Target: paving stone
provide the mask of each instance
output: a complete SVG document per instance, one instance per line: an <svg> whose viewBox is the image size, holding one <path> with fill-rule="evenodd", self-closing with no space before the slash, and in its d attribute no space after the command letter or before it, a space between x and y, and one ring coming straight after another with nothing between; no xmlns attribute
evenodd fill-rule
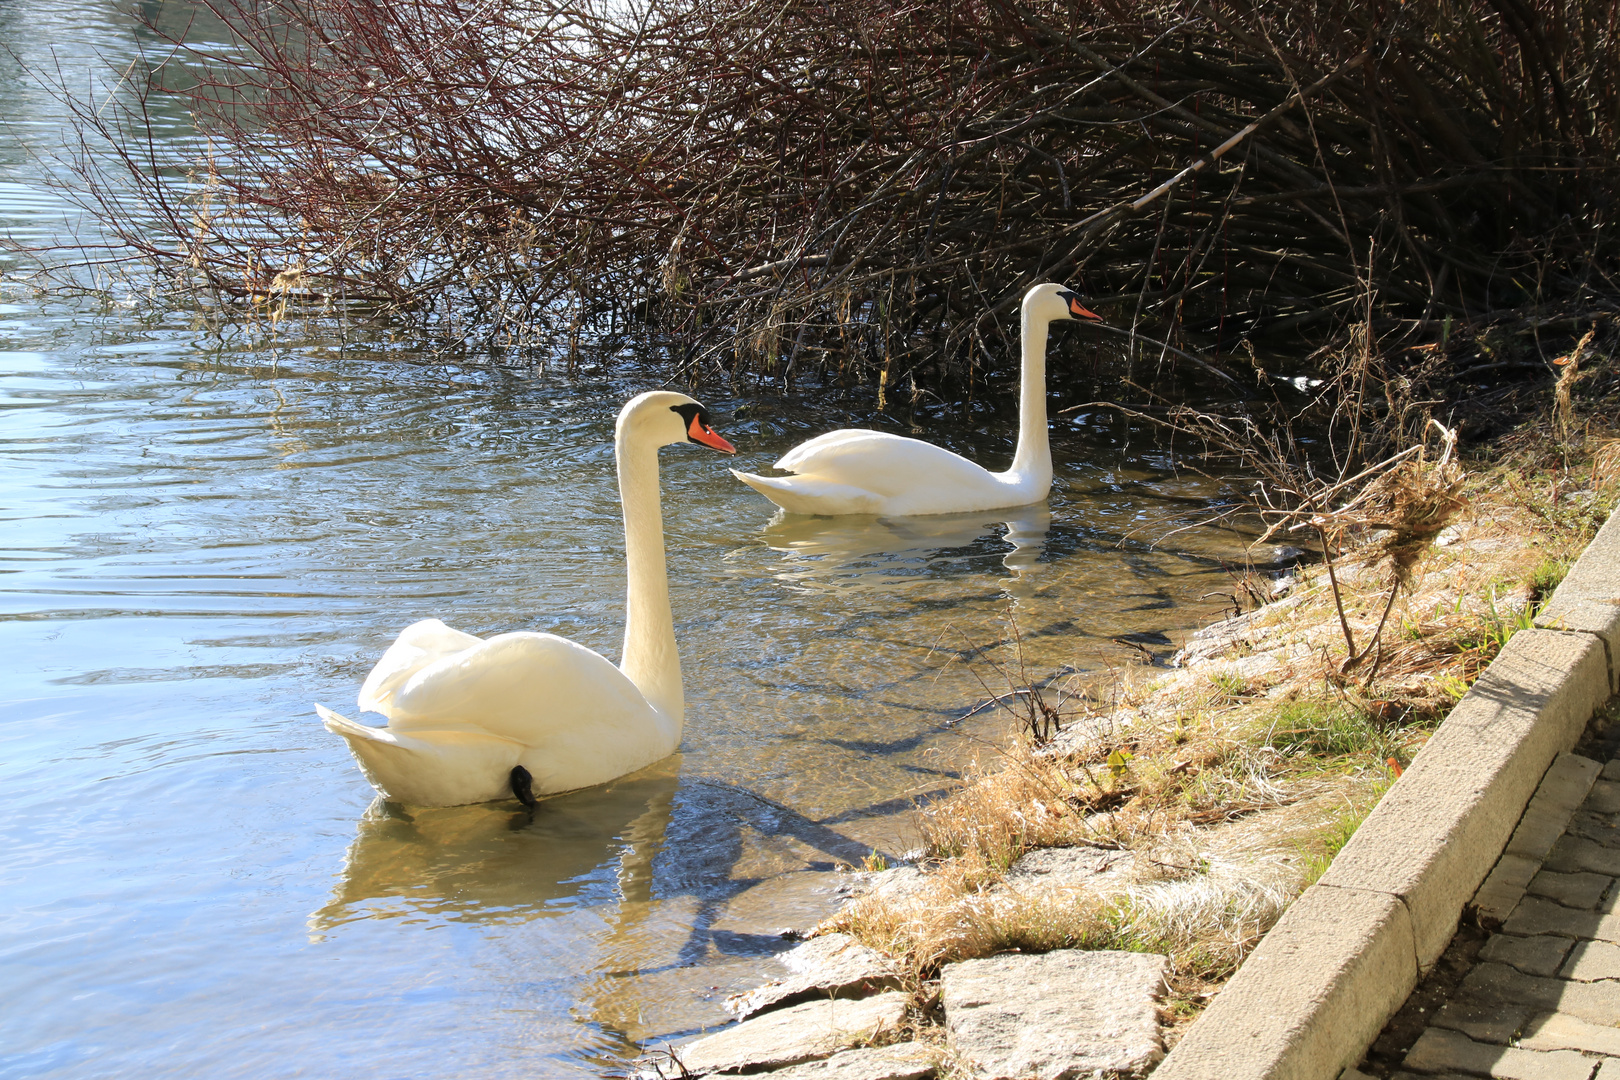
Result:
<svg viewBox="0 0 1620 1080"><path fill-rule="evenodd" d="M1620 916L1573 909L1543 898L1527 896L1503 925L1503 932L1518 935L1556 934L1567 937L1594 940L1620 941Z"/></svg>
<svg viewBox="0 0 1620 1080"><path fill-rule="evenodd" d="M1476 1042L1455 1031L1431 1027L1425 1031L1408 1053L1403 1063L1404 1067L1424 1072L1447 1070L1510 1080L1589 1080L1592 1072L1592 1062L1576 1051L1535 1051Z"/></svg>
<svg viewBox="0 0 1620 1080"><path fill-rule="evenodd" d="M1564 832L1573 810L1532 805L1524 813L1504 853L1524 856L1539 861L1544 858Z"/></svg>
<svg viewBox="0 0 1620 1080"><path fill-rule="evenodd" d="M1603 779L1613 781L1620 780L1620 757L1610 761L1603 766L1601 775Z"/></svg>
<svg viewBox="0 0 1620 1080"><path fill-rule="evenodd" d="M788 978L727 999L724 1006L742 1020L769 1010L816 999L865 997L878 992L901 988L902 978L898 966L890 959L845 934L828 934L808 940L778 958L793 974Z"/></svg>
<svg viewBox="0 0 1620 1080"><path fill-rule="evenodd" d="M1565 835L1554 846L1544 863L1544 868L1560 872L1588 871L1613 876L1620 876L1620 848L1610 848L1579 836Z"/></svg>
<svg viewBox="0 0 1620 1080"><path fill-rule="evenodd" d="M867 999L814 1001L770 1012L675 1049L676 1058L693 1074L769 1070L818 1059L861 1045L894 1041L906 1014L908 996L896 990ZM678 1069L666 1069L667 1075L680 1075Z"/></svg>
<svg viewBox="0 0 1620 1080"><path fill-rule="evenodd" d="M1481 960L1504 963L1532 975L1550 976L1555 974L1572 944L1570 939L1554 935L1538 935L1531 937L1520 937L1507 934L1492 935L1478 955Z"/></svg>
<svg viewBox="0 0 1620 1080"><path fill-rule="evenodd" d="M1563 1013L1596 1024L1612 1024L1620 1015L1620 984L1609 981L1588 983L1528 975L1502 964L1488 962L1478 964L1464 979L1456 996L1459 1001L1474 1004L1500 1004L1528 1006L1538 1011Z"/></svg>
<svg viewBox="0 0 1620 1080"><path fill-rule="evenodd" d="M1576 812L1571 818L1567 832L1571 835L1589 840L1602 846L1613 848L1620 847L1620 824L1614 815L1597 814L1586 810Z"/></svg>
<svg viewBox="0 0 1620 1080"><path fill-rule="evenodd" d="M940 1055L937 1049L914 1043L899 1043L884 1047L850 1049L821 1060L805 1063L769 1073L770 1080L924 1080L935 1076Z"/></svg>
<svg viewBox="0 0 1620 1080"><path fill-rule="evenodd" d="M1549 1050L1567 1049L1620 1056L1620 1029L1604 1024L1594 1024L1569 1015L1557 1013L1542 1013L1534 1017L1525 1025L1520 1045L1528 1049Z"/></svg>
<svg viewBox="0 0 1620 1080"><path fill-rule="evenodd" d="M1589 910L1595 909L1615 879L1604 875L1587 872L1565 873L1543 870L1530 882L1527 891L1532 894L1553 899L1566 906Z"/></svg>
<svg viewBox="0 0 1620 1080"><path fill-rule="evenodd" d="M986 1080L1039 1078L1050 1080L1104 1072L1142 1073L1164 1057L1155 1004L1164 991L1168 962L1164 956L1116 951L1062 950L1038 955L1008 954L947 964L941 972L942 998L949 1046L969 1064L969 1075Z"/></svg>
<svg viewBox="0 0 1620 1080"><path fill-rule="evenodd" d="M1395 1074L1392 1080L1475 1080L1460 1074L1455 1073L1435 1074L1420 1074L1404 1071Z"/></svg>
<svg viewBox="0 0 1620 1080"><path fill-rule="evenodd" d="M1517 1038L1525 1024L1536 1014L1532 1008L1498 1004L1482 1005L1451 1001L1437 1011L1431 1021L1432 1025L1459 1031L1478 1041L1507 1045Z"/></svg>
<svg viewBox="0 0 1620 1080"><path fill-rule="evenodd" d="M1541 858L1504 853L1474 896L1472 903L1483 921L1501 923L1509 916L1522 899L1530 881L1541 871Z"/></svg>
<svg viewBox="0 0 1620 1080"><path fill-rule="evenodd" d="M1601 814L1620 814L1620 783L1600 779L1594 784L1583 805L1583 809Z"/></svg>
<svg viewBox="0 0 1620 1080"><path fill-rule="evenodd" d="M1609 1058L1601 1060L1598 1070L1594 1075L1593 1080L1620 1080L1620 1060Z"/></svg>
<svg viewBox="0 0 1620 1080"><path fill-rule="evenodd" d="M1620 979L1620 946L1605 941L1577 942L1558 974L1562 978L1588 982L1605 979Z"/></svg>

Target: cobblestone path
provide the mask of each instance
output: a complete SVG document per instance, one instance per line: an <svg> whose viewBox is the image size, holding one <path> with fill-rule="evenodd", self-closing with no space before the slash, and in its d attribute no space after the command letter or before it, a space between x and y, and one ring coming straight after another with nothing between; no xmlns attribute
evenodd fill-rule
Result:
<svg viewBox="0 0 1620 1080"><path fill-rule="evenodd" d="M1344 1080L1374 1077L1419 1080L1456 1077L1491 1077L1506 1080L1620 1080L1620 785L1620 759L1613 760L1615 747L1610 737L1599 750L1590 730L1579 754L1563 754L1548 771L1497 866L1480 889L1456 939L1374 1045L1360 1068L1345 1071Z"/></svg>

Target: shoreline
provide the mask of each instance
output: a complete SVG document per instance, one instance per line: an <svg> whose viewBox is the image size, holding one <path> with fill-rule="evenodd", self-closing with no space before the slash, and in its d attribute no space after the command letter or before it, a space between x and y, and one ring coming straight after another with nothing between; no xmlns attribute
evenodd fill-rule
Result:
<svg viewBox="0 0 1620 1080"><path fill-rule="evenodd" d="M1093 793L1112 797L1112 806L1084 808L1082 834L1036 836L1025 833L1012 847L990 853L967 851L941 856L939 835L923 829L931 857L874 876L878 883L812 931L812 938L784 959L800 969L773 987L791 991L772 998L772 984L738 997L767 1002L756 1012L760 1019L806 1007L819 1016L798 1018L826 1029L834 1012L851 1012L851 996L881 985L905 1007L884 1017L856 1040L866 1051L908 1035L902 1043L916 1052L866 1053L872 1070L848 1074L875 1077L964 1075L958 1034L942 1014L942 1001L949 996L940 974L978 955L1021 953L1026 958L1079 951L1101 957L1164 955L1164 969L1139 987L1135 997L1150 1002L1154 1018L1151 1037L1134 1059L1114 1062L1117 1072L1140 1075L1152 1070L1168 1048L1172 1055L1160 1069L1187 1069L1183 1062L1203 1057L1204 1032L1230 1026L1218 1018L1238 1005L1247 985L1260 975L1238 978L1244 970L1262 970L1243 963L1253 945L1278 939L1319 904L1314 898L1302 905L1295 899L1357 888L1335 883L1340 849L1361 850L1369 841L1354 841L1358 826L1388 790L1409 790L1418 780L1396 788L1408 766L1417 768L1417 757L1441 717L1455 711L1447 708L1426 725L1418 710L1435 695L1433 684L1408 696L1404 712L1386 726L1406 736L1374 747L1396 751L1374 765L1360 746L1354 766L1321 770L1314 777L1284 777L1296 786L1267 806L1242 806L1222 820L1186 823L1176 836L1160 835L1153 844L1142 843L1145 834L1131 825L1132 808L1157 782L1162 795L1166 780L1192 780L1207 772L1220 773L1220 762L1198 757L1209 746L1183 715L1190 703L1218 717L1228 740L1242 725L1232 715L1298 699L1302 659L1320 655L1322 641L1323 570L1318 567L1301 572L1288 589L1275 589L1273 603L1194 631L1178 655L1184 666L1155 673L1139 686L1115 685L1108 700L1084 702L1083 723L1073 719L1059 738L1026 740L1027 760L1014 757L1008 769L969 780L962 791L921 812L925 818L964 812L960 797L999 776L1030 768L1032 762L1076 762L1096 780ZM1133 940L1121 931L1121 898L1137 905L1154 890L1186 889L1192 875L1166 875L1151 868L1156 864L1202 865L1205 879L1252 869L1266 860L1242 862L1242 843L1208 842L1265 831L1254 826L1263 820L1273 829L1272 850L1265 855L1273 872L1266 897L1250 896L1252 910L1231 926L1221 958L1206 950L1201 971L1165 937L1154 943L1142 932ZM926 943L926 927L918 925L921 913L943 907L970 924L976 916L961 909L964 898L980 908L978 920L995 922L1007 940L995 942L967 927L933 942L945 955L932 965L917 963L917 945ZM1479 562L1482 551L1501 555L1509 545L1496 544L1476 519L1440 536L1434 553L1467 565ZM1539 598L1531 588L1521 597L1502 595L1491 585L1481 619L1529 624ZM1348 607L1353 625L1379 600L1376 575L1343 565L1337 577L1346 591L1363 590ZM747 1027L754 1019L676 1048L662 1073L644 1071L641 1075L683 1075L679 1070L705 1064L705 1045ZM829 1068L834 1058L851 1068L861 1063L844 1058L854 1050L845 1048L805 1058L802 1064L776 1066L784 1080L817 1062ZM1113 852L1084 866L1064 865L1054 852ZM1209 1025L1197 1023L1207 1004L1212 1011L1234 984L1240 991ZM829 970L826 956L817 961L810 953L838 953L840 975L817 980L816 970ZM1047 923L1047 932L1069 940L1032 940L1030 921ZM1496 645L1510 668L1521 646L1503 649L1516 635L1509 633ZM1417 681L1450 687L1451 675L1431 671ZM1377 711L1383 699L1373 697L1369 715L1374 729L1383 722ZM1272 756L1287 759L1288 751L1270 742L1264 747ZM1169 736L1153 746L1151 735L1164 736L1167 714L1173 714ZM1306 608L1316 608L1314 622L1299 617ZM1612 514L1605 535L1620 533ZM1535 630L1527 640L1563 631ZM1386 911L1379 926L1400 921ZM1176 783L1175 795L1185 798L1187 785ZM1350 959L1369 955L1366 950L1351 949ZM872 912L887 905L887 921ZM1531 535L1521 547L1534 548L1538 541ZM1541 770L1530 769L1532 790ZM1240 1075L1223 1064L1221 1076ZM1429 575L1452 580L1457 572L1434 574ZM1014 805L1028 809L1031 804L1015 797ZM954 878L949 889L939 887L945 878ZM1112 919L1113 925L1106 934L1097 932ZM1292 854L1278 855L1278 850L1292 846ZM1475 692L1464 686L1463 701ZM1284 908L1301 913L1290 919ZM1332 691L1345 698L1342 685ZM802 1003L783 1005L788 997ZM1399 663L1385 669L1401 672Z"/></svg>

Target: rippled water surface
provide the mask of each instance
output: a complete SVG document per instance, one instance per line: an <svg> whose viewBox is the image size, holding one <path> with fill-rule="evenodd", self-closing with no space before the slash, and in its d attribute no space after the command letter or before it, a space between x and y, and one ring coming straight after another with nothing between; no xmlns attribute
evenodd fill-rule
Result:
<svg viewBox="0 0 1620 1080"><path fill-rule="evenodd" d="M959 723L998 678L987 662L955 659L970 645L996 642L1014 610L1032 674L1124 663L1136 652L1109 639L1135 632L1159 655L1210 612L1239 540L1208 528L1166 534L1205 515L1211 492L1092 414L1054 430L1060 484L1047 507L949 518L773 521L769 505L729 477L719 456L691 446L663 453L672 596L687 678L688 722L682 753L637 776L545 803L532 819L512 804L423 811L376 803L341 741L320 728L311 703L349 707L370 664L404 624L432 615L470 632L553 630L615 657L622 628L622 543L610 442L616 405L655 381L631 368L578 380L539 371L439 364L301 339L272 343L209 333L179 313L155 319L43 300L11 288L0 311L0 788L6 795L0 834L0 1077L473 1077L601 1075L643 1040L675 1038L721 1021L720 998L772 973L782 927L809 925L835 903L836 865L907 846L910 801L940 791L1002 722L986 712ZM0 147L0 219L15 235L42 235L72 220L21 148L58 139L61 109L8 68L0 104L14 120ZM68 3L0 6L0 41L38 61L53 42L65 65L131 54L135 38L110 7ZM762 467L796 441L849 419L838 405L700 390L745 467ZM918 432L999 467L1010 457L1015 420L1005 414L973 427L931 420Z"/></svg>

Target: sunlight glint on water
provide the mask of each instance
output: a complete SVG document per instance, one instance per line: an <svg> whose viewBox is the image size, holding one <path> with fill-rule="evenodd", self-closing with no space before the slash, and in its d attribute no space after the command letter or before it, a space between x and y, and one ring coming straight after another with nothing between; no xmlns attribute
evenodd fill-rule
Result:
<svg viewBox="0 0 1620 1080"><path fill-rule="evenodd" d="M1055 437L1061 488L1042 511L903 521L770 521L770 507L727 475L725 463L759 469L797 440L846 421L835 404L737 399L702 391L740 462L684 447L663 452L672 587L690 710L683 754L621 783L548 802L531 821L510 805L409 812L376 804L341 742L320 729L311 702L349 707L369 666L403 625L431 614L469 632L553 630L615 657L622 628L622 534L613 482L611 431L616 404L651 383L629 372L574 384L561 377L426 364L305 340L263 349L200 331L182 314L150 320L38 300L11 285L0 309L0 617L0 779L7 805L0 833L0 1077L526 1077L600 1074L639 1040L677 1036L721 1021L720 998L771 974L781 926L806 926L832 907L836 863L907 844L907 800L941 790L997 719L954 722L983 697L979 668L947 663L957 650L994 640L1015 603L1031 672L1124 662L1133 654L1108 639L1130 632L1178 632L1211 611L1186 602L1225 584L1218 560L1239 555L1234 538L1195 529L1152 551L1148 542L1201 513L1211 490L1111 447L1089 417ZM61 108L8 69L0 100L13 122L0 155L0 219L23 240L49 235L73 217L19 147L58 139ZM135 36L108 5L58 3L0 7L0 42L39 62L53 42L66 67L133 55ZM1005 415L980 433L937 422L921 433L998 466L1010 455L1013 419Z"/></svg>

